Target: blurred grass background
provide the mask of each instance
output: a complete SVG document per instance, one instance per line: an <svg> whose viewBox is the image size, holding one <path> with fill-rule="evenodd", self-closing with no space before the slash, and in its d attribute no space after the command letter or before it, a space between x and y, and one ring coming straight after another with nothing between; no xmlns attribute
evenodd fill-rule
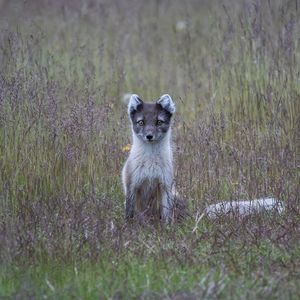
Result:
<svg viewBox="0 0 300 300"><path fill-rule="evenodd" d="M156 298L196 299L299 298L300 292L296 283L299 278L299 174L300 91L299 78L300 54L299 1L195 1L80 0L72 1L1 1L0 5L0 150L0 296L23 299L56 298L85 299L106 298ZM123 197L120 180L120 172L127 155L125 144L130 143L130 129L123 94L138 93L145 101L152 101L164 93L170 93L178 107L173 132L175 149L176 179L179 192L188 202L191 217L169 228L161 228L159 224L125 225L123 218ZM219 200L250 199L272 195L286 202L289 211L280 218L252 218L244 220L220 220L213 223L204 220L193 234L196 217L206 206Z"/></svg>

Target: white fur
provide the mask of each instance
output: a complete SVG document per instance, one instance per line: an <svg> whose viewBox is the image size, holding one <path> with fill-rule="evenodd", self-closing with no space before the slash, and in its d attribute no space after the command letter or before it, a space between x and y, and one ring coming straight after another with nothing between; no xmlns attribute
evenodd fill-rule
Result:
<svg viewBox="0 0 300 300"><path fill-rule="evenodd" d="M283 202L274 198L262 198L258 199L243 201L223 201L209 206L205 209L204 214L213 219L221 216L227 215L238 216L243 217L255 213L259 213L267 211L272 211L276 212L280 214L284 211L284 207Z"/></svg>
<svg viewBox="0 0 300 300"><path fill-rule="evenodd" d="M128 114L129 114L134 110L136 110L138 105L142 103L142 102L139 98L139 96L135 94L131 94L129 101L128 108Z"/></svg>
<svg viewBox="0 0 300 300"><path fill-rule="evenodd" d="M140 187L146 180L148 183L143 191L144 197L150 194L152 189L155 189L157 181L163 188L163 192L161 201L162 213L163 219L167 220L171 217L172 209L172 200L170 199L173 181L173 158L171 144L171 127L165 137L157 143L153 144L145 143L138 138L133 131L133 144L128 158L122 172L122 177L125 194L133 193L134 187ZM130 170L132 191L127 190L125 179L127 168Z"/></svg>
<svg viewBox="0 0 300 300"><path fill-rule="evenodd" d="M172 153L169 141L170 133L170 129L169 131L163 140L155 144L146 143L142 141L134 134L133 137L133 143L129 158L132 162L132 166L134 166L136 170L133 174L134 174L134 182L138 183L146 179L150 180L159 179L162 181L166 181L166 177L167 179L171 175L167 173L172 173Z"/></svg>
<svg viewBox="0 0 300 300"><path fill-rule="evenodd" d="M165 94L160 97L160 99L156 102L159 104L165 109L171 113L172 114L174 114L176 110L176 107L170 95L166 94Z"/></svg>
<svg viewBox="0 0 300 300"><path fill-rule="evenodd" d="M212 220L216 219L220 217L235 217L242 218L249 215L253 214L257 214L265 212L271 212L281 214L285 211L285 207L284 203L280 200L273 198L262 198L258 199L238 201L224 201L213 204L207 207L204 212L199 215L197 213L195 228L194 226L193 232L197 231L198 225L203 217L207 217Z"/></svg>

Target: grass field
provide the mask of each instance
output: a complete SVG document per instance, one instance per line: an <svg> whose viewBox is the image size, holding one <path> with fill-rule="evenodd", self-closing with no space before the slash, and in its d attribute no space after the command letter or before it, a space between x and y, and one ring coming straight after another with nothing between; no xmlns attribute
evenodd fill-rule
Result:
<svg viewBox="0 0 300 300"><path fill-rule="evenodd" d="M0 299L300 299L300 205L299 201L300 63L300 1L192 0L157 1L119 0L33 1L1 0L0 8ZM124 221L123 200L120 173L127 155L131 137L126 107L122 100L123 94L135 92L148 102L168 92L178 105L173 127L177 191L187 200L189 214L182 222L169 225L135 221L129 224ZM195 221L205 207L220 200L250 199L271 196L284 201L288 210L282 215L254 215L240 220L236 218Z"/></svg>

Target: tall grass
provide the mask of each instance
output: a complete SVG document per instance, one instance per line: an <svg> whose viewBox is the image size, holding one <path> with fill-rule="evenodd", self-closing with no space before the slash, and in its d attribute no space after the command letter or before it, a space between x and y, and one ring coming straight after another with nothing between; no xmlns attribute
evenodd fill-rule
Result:
<svg viewBox="0 0 300 300"><path fill-rule="evenodd" d="M158 298L275 298L298 298L300 293L297 283L299 279L299 173L300 89L299 83L300 59L299 43L300 23L298 1L193 1L79 1L3 1L0 20L0 259L0 295L16 298ZM137 222L128 226L123 219L123 196L120 181L120 171L127 155L125 144L130 143L129 123L122 95L132 91L148 102L167 92L173 96L178 108L174 123L175 166L178 191L188 202L189 216L182 223L167 227ZM284 216L255 216L242 220L203 220L193 232L196 217L206 206L219 200L249 199L271 195L286 202L288 209ZM181 21L186 25L181 28L175 25Z"/></svg>

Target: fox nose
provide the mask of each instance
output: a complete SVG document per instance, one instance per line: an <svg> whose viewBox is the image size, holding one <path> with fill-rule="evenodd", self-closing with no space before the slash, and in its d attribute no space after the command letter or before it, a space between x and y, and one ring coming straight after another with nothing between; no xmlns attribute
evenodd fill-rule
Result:
<svg viewBox="0 0 300 300"><path fill-rule="evenodd" d="M153 135L146 135L147 140L151 141L153 139Z"/></svg>

